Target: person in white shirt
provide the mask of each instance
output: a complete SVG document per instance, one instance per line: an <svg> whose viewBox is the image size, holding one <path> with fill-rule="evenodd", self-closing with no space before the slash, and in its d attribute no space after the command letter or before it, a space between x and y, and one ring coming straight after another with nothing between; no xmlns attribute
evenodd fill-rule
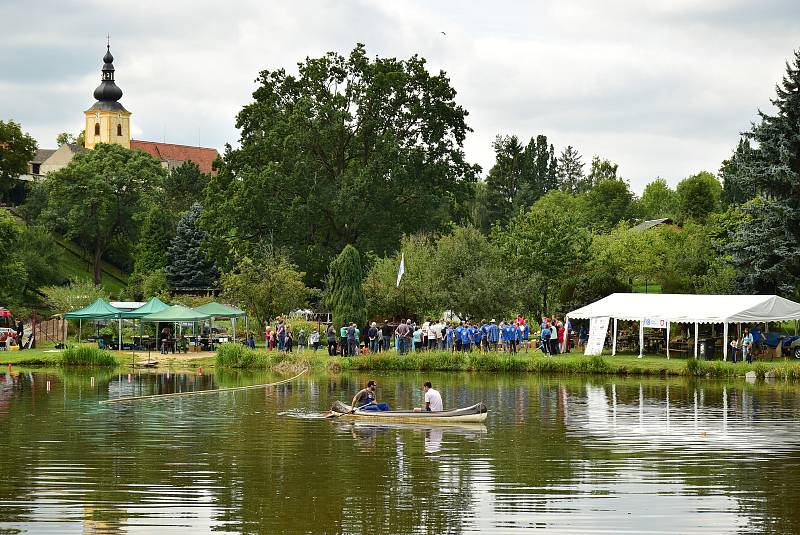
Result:
<svg viewBox="0 0 800 535"><path fill-rule="evenodd" d="M423 385L422 389L424 393L425 408L416 408L414 412L421 412L425 411L430 412L439 412L443 411L443 404L441 394L433 388L431 382L427 381Z"/></svg>

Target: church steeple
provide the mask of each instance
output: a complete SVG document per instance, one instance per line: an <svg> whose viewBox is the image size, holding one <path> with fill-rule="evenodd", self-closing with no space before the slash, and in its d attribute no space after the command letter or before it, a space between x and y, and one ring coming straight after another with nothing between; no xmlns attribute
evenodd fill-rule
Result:
<svg viewBox="0 0 800 535"><path fill-rule="evenodd" d="M129 120L131 114L122 105L119 101L123 95L122 90L115 84L115 69L113 64L114 58L110 51L110 42L107 42L107 50L103 58L103 66L101 72L101 83L94 91L93 95L96 101L90 109L86 110L85 147L91 149L98 143L115 143L130 149L130 129Z"/></svg>

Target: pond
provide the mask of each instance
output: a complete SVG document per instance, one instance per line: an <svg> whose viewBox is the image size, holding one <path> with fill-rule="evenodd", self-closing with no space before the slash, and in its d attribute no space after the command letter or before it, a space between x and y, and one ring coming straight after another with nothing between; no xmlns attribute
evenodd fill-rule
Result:
<svg viewBox="0 0 800 535"><path fill-rule="evenodd" d="M532 375L420 374L305 376L289 384L257 390L105 405L97 403L108 398L266 383L280 378L269 374L198 374L76 372L48 373L14 372L0 374L0 533L394 533L509 533L541 528L551 533L711 533L793 532L800 523L800 389L794 385L646 379L536 377ZM347 400L369 378L377 379L379 399L399 408L422 404L421 382L430 378L450 407L484 401L491 410L486 423L459 426L369 425L322 420L318 417L335 399Z"/></svg>

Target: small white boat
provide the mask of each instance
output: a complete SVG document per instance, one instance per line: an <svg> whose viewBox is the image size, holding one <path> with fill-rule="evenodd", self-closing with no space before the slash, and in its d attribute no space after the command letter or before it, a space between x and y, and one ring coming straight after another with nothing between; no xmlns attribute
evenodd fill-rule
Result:
<svg viewBox="0 0 800 535"><path fill-rule="evenodd" d="M341 402L337 401L326 416L331 418L350 419L361 421L399 422L408 423L480 423L486 420L488 410L482 402L471 406L447 411L436 412L406 410L382 411L357 409L351 413L351 407Z"/></svg>

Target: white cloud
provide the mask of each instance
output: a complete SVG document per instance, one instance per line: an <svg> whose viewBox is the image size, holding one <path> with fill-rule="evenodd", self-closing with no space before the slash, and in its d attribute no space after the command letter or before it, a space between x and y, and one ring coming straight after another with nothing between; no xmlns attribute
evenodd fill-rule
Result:
<svg viewBox="0 0 800 535"><path fill-rule="evenodd" d="M365 43L369 53L404 58L416 53L428 59L431 69L446 69L475 130L466 141L467 156L488 170L493 160L491 141L497 133L513 133L525 138L544 132L560 149L571 143L589 160L594 153L613 159L638 192L656 175L673 182L701 169L716 170L760 108L768 107L787 58L800 43L800 4L793 1L658 1L473 2L464 0L392 2L373 0L280 2L140 1L135 4L93 1L24 3L16 0L0 5L7 51L0 61L0 117L16 119L45 146L53 145L57 132L78 130L98 81L106 31L111 34L118 84L124 91L123 103L133 114L134 134L143 138L193 144L217 146L236 142L235 115L250 98L258 72L264 68L295 70L297 61L332 50L348 53L357 41Z"/></svg>

